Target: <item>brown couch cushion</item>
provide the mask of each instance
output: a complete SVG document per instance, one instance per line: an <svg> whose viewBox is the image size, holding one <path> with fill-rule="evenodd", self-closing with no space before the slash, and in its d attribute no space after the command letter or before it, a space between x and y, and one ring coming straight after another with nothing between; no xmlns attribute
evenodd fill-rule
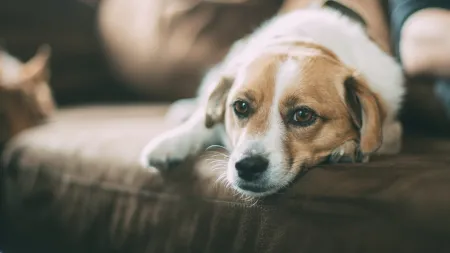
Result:
<svg viewBox="0 0 450 253"><path fill-rule="evenodd" d="M83 107L61 110L50 123L23 133L10 144L3 156L1 184L1 213L4 238L0 247L9 252L97 252L215 252L271 252L449 252L450 216L450 140L411 138L405 141L405 152L400 155L375 159L367 164L324 166L313 169L283 193L261 201L246 200L226 189L217 180L217 171L212 171L204 157L193 166L189 162L181 168L165 175L140 169L137 163L139 151L150 138L165 129L160 118L167 107L146 105L130 106Z"/></svg>

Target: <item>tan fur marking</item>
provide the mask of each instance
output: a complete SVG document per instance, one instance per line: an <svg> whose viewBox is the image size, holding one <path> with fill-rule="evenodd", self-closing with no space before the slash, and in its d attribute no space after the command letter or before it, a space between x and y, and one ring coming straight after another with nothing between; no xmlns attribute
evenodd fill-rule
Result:
<svg viewBox="0 0 450 253"><path fill-rule="evenodd" d="M349 72L347 68L337 61L330 61L328 56L320 56L297 58L302 64L302 74L300 79L293 85L287 89L279 102L280 111L284 114L301 106L306 106L314 110L320 117L314 125L306 127L287 126L286 136L284 145L289 157L291 157L292 165L290 169L296 172L305 164L315 164L330 153L330 151L350 139L357 138L358 133L352 126L350 117L347 112L347 108L340 95L339 89ZM295 105L290 105L291 109L287 107L286 100L292 100L294 97L297 102Z"/></svg>
<svg viewBox="0 0 450 253"><path fill-rule="evenodd" d="M329 50L313 43L306 42L290 43L294 49L287 54L279 53L275 50L268 50L267 54L255 59L249 66L245 73L247 78L236 93L238 97L246 92L251 92L254 96L254 102L255 113L244 123L239 124L231 113L227 114L227 131L234 141L244 134L256 134L266 132L270 123L272 103L278 103L279 112L284 122L284 136L279 136L283 141L285 162L289 165L287 169L294 173L298 173L303 167L313 165L318 163L340 147L346 147L345 151L354 152L348 148L350 142L359 143L363 152L372 152L378 147L381 140L381 128L385 113L384 107L378 96L370 91L363 78L353 74L354 70L346 66ZM280 65L288 59L298 61L299 73L295 80L289 80L278 101L273 101L275 90L276 80ZM362 128L355 127L354 116L350 112L348 103L345 99L346 91L344 84L351 75L356 79L355 86L351 87L356 93L361 102L364 113ZM292 112L302 106L309 107L319 115L315 123L307 127L296 126L289 122ZM274 49L278 46L283 47L283 43L270 48Z"/></svg>
<svg viewBox="0 0 450 253"><path fill-rule="evenodd" d="M237 93L237 97L243 97L246 92L253 94L255 101L252 101L252 106L254 110L254 113L248 121L243 123L246 125L246 132L249 134L257 134L264 133L267 129L269 125L269 115L275 91L275 80L280 63L287 57L283 56L266 55L249 65L246 74L247 78L245 81L245 86L241 91Z"/></svg>
<svg viewBox="0 0 450 253"><path fill-rule="evenodd" d="M363 77L358 75L359 74L354 74L351 78L353 79L352 88L359 99L361 104L363 115L362 124L360 134L360 147L361 151L365 154L369 154L374 152L381 146L382 140L382 126L386 116L386 112L385 107L381 101L378 95L377 95L371 91Z"/></svg>
<svg viewBox="0 0 450 253"><path fill-rule="evenodd" d="M209 128L213 127L215 124L223 121L226 108L226 100L229 91L232 85L234 80L228 77L223 77L217 82L216 86L210 95L207 102L205 120L205 127Z"/></svg>

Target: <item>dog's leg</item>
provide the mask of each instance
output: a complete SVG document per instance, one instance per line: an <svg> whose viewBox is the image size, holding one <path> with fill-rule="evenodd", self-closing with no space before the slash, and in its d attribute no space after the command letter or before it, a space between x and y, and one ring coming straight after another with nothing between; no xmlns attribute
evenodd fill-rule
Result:
<svg viewBox="0 0 450 253"><path fill-rule="evenodd" d="M173 126L177 126L185 122L186 121L194 114L198 107L198 98L188 98L186 99L182 99L178 100L171 104L167 113L166 112L165 120L169 125Z"/></svg>
<svg viewBox="0 0 450 253"><path fill-rule="evenodd" d="M205 110L203 106L202 108L197 109L189 119L174 129L162 134L151 141L144 149L141 154L141 165L147 168L150 167L154 167L161 170L169 169L182 162L191 156L195 156L204 150L207 146L221 143L221 131L223 131L223 125L220 124L209 129L205 125Z"/></svg>
<svg viewBox="0 0 450 253"><path fill-rule="evenodd" d="M207 102L211 93L214 88L216 88L218 76L220 76L220 64L217 64L206 73L201 82L198 89L196 98L190 98L182 99L178 100L171 104L165 118L166 122L171 125L179 125L188 120L195 112L199 106L207 106Z"/></svg>
<svg viewBox="0 0 450 253"><path fill-rule="evenodd" d="M399 121L391 121L393 122L386 123L383 127L383 141L381 147L375 152L378 154L390 155L399 153L401 149L402 126ZM345 163L364 162L368 162L370 157L369 156L361 157L358 151L358 144L352 140L346 142L332 152L329 158L329 162L334 163Z"/></svg>
<svg viewBox="0 0 450 253"><path fill-rule="evenodd" d="M387 122L383 127L383 141L381 147L377 150L376 154L383 154L390 155L399 153L401 151L402 143L402 135L403 129L401 124L400 121L396 120L397 121Z"/></svg>
<svg viewBox="0 0 450 253"><path fill-rule="evenodd" d="M362 156L359 151L358 143L353 140L349 140L344 143L340 146L331 152L331 153L328 160L330 163L353 163L360 162L364 163L369 161L369 156Z"/></svg>

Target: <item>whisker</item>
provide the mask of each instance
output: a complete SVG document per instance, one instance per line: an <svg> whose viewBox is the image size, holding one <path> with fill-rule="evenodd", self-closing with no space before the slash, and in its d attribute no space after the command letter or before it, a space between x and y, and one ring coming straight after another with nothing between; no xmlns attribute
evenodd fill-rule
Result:
<svg viewBox="0 0 450 253"><path fill-rule="evenodd" d="M219 161L228 162L228 159L219 158L215 158L212 157L208 158L204 159L204 160L209 162L212 161Z"/></svg>
<svg viewBox="0 0 450 253"><path fill-rule="evenodd" d="M211 170L215 172L225 171L226 169L226 167L220 166L215 166L217 167L212 167Z"/></svg>
<svg viewBox="0 0 450 253"><path fill-rule="evenodd" d="M215 167L213 166L215 166L219 165L224 167L228 167L228 162L224 161L210 161L206 163L207 165Z"/></svg>
<svg viewBox="0 0 450 253"><path fill-rule="evenodd" d="M206 163L213 168L222 167L220 168L226 169L228 167L228 163L227 162L219 161L213 161Z"/></svg>
<svg viewBox="0 0 450 253"><path fill-rule="evenodd" d="M225 154L226 153L209 151L203 155L206 157L222 157L229 158L229 155Z"/></svg>
<svg viewBox="0 0 450 253"><path fill-rule="evenodd" d="M229 166L226 165L228 165L227 163L219 162L212 162L207 164L210 166L212 167L210 168L215 168L219 167L223 169L225 169Z"/></svg>
<svg viewBox="0 0 450 253"><path fill-rule="evenodd" d="M215 156L217 157L208 157L203 160L208 161L224 161L228 162L229 159L224 157L219 157Z"/></svg>
<svg viewBox="0 0 450 253"><path fill-rule="evenodd" d="M255 198L249 197L251 198L247 201L253 201L252 205L251 203L250 206L250 207L254 207L258 205L259 200Z"/></svg>
<svg viewBox="0 0 450 253"><path fill-rule="evenodd" d="M226 173L222 173L218 178L217 182L225 183L226 185Z"/></svg>
<svg viewBox="0 0 450 253"><path fill-rule="evenodd" d="M230 152L230 151L224 148L219 150L215 149L205 149L205 152L210 153L208 152L214 153L229 154Z"/></svg>
<svg viewBox="0 0 450 253"><path fill-rule="evenodd" d="M227 157L215 154L216 155L212 155L205 157L205 161L206 159L210 159L225 160L229 160L229 157Z"/></svg>
<svg viewBox="0 0 450 253"><path fill-rule="evenodd" d="M211 145L205 149L207 150L207 151L211 149L216 148L222 149L226 151L228 151L228 149L221 145Z"/></svg>
<svg viewBox="0 0 450 253"><path fill-rule="evenodd" d="M213 156L209 156L205 157L205 160L228 160L228 159L222 156L216 155L211 155Z"/></svg>
<svg viewBox="0 0 450 253"><path fill-rule="evenodd" d="M228 181L226 177L226 172L222 172L224 173L220 174L214 183L215 184L213 184L216 189L220 187L221 186L226 188L224 189L229 189L230 186Z"/></svg>
<svg viewBox="0 0 450 253"><path fill-rule="evenodd" d="M225 157L228 158L229 156L228 154L221 152L210 150L211 151L206 151L199 156L199 157L204 158L210 157L213 156Z"/></svg>
<svg viewBox="0 0 450 253"><path fill-rule="evenodd" d="M228 159L223 158L219 157L209 157L204 159L206 160L204 161L219 161L228 162Z"/></svg>
<svg viewBox="0 0 450 253"><path fill-rule="evenodd" d="M218 163L220 164L215 164L211 166L211 169L216 169L220 168L222 170L226 170L227 167L226 164L222 164Z"/></svg>

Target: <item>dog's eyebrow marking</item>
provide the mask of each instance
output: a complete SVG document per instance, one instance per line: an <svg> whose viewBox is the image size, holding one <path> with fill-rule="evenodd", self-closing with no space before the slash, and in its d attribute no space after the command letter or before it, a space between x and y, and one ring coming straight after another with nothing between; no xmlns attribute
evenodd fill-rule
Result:
<svg viewBox="0 0 450 253"><path fill-rule="evenodd" d="M293 108L297 106L297 105L301 103L300 99L297 97L293 96L289 96L282 102L284 103L282 103L284 107L289 108Z"/></svg>
<svg viewBox="0 0 450 253"><path fill-rule="evenodd" d="M250 102L256 102L256 97L253 91L249 90L245 90L247 91L243 91L241 95L242 96Z"/></svg>

